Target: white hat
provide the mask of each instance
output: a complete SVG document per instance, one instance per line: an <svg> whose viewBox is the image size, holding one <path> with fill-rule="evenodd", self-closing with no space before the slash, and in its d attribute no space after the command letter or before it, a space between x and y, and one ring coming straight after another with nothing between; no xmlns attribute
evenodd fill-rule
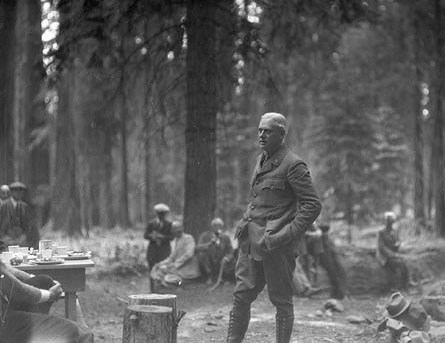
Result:
<svg viewBox="0 0 445 343"><path fill-rule="evenodd" d="M395 220L396 218L396 217L395 213L391 211L388 211L384 213L384 218L387 219L391 219Z"/></svg>
<svg viewBox="0 0 445 343"><path fill-rule="evenodd" d="M167 205L163 203L159 203L154 206L154 210L157 212L169 212L170 210L170 209Z"/></svg>

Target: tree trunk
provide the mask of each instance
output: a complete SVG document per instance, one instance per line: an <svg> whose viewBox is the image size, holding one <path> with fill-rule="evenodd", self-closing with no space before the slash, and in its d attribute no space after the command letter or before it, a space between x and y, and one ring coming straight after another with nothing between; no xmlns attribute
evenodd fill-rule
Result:
<svg viewBox="0 0 445 343"><path fill-rule="evenodd" d="M422 107L421 103L422 97L421 87L422 75L420 64L419 49L420 44L419 43L419 22L417 16L414 19L414 47L413 45L414 57L415 75L416 79L414 93L415 95L413 100L414 128L414 197L413 201L414 207L414 215L416 220L421 226L425 226L425 205L424 186L425 182L424 177L424 164L423 148L424 150L423 133ZM416 16L416 12L412 15Z"/></svg>
<svg viewBox="0 0 445 343"><path fill-rule="evenodd" d="M120 125L121 147L121 192L120 215L120 223L123 228L128 228L130 225L129 213L128 200L128 173L127 150L127 132L126 125L128 113L127 95L125 93L125 82L123 82L122 92L121 96L120 117Z"/></svg>
<svg viewBox="0 0 445 343"><path fill-rule="evenodd" d="M186 102L187 113L185 139L186 153L184 223L186 232L192 233L196 237L207 228L214 213L216 205L216 113L217 115L215 44L216 35L215 24L215 1L189 0L187 4L187 19L186 26L188 41L186 63L186 79L187 83Z"/></svg>
<svg viewBox="0 0 445 343"><path fill-rule="evenodd" d="M173 318L172 313L172 309L168 307L163 306L131 305L125 311L123 325L123 343L145 343L149 342L156 343L171 343L172 341Z"/></svg>
<svg viewBox="0 0 445 343"><path fill-rule="evenodd" d="M433 146L434 152L432 157L434 164L434 192L435 214L435 227L438 234L443 237L445 236L445 201L444 194L445 190L444 169L444 159L443 120L443 99L445 87L444 83L445 71L444 43L442 21L442 8L440 0L434 0L435 8L435 24L436 52L436 60L437 76L436 83L437 81L436 110L434 123L433 142Z"/></svg>
<svg viewBox="0 0 445 343"><path fill-rule="evenodd" d="M30 179L30 154L28 148L29 142L30 124L31 120L37 109L35 98L38 93L41 80L42 62L41 21L41 6L39 0L18 0L16 12L15 34L16 46L15 55L13 107L12 112L14 120L14 179L23 181L28 184Z"/></svg>
<svg viewBox="0 0 445 343"><path fill-rule="evenodd" d="M0 55L0 143L0 184L13 182L13 121L12 112L14 60L15 41L14 32L16 13L16 0L4 0L0 2L0 40L1 44Z"/></svg>
<svg viewBox="0 0 445 343"><path fill-rule="evenodd" d="M51 213L53 220L54 229L67 232L70 236L81 233L81 228L79 191L76 178L76 159L74 147L75 143L74 126L72 120L72 101L70 92L73 88L72 76L69 71L65 71L61 72L58 91L59 97L59 104L56 122L56 163L55 178L52 187L52 194Z"/></svg>

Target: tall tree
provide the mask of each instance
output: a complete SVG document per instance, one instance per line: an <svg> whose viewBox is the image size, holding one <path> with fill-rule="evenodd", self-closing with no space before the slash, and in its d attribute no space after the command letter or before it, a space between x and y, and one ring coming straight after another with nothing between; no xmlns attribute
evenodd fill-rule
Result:
<svg viewBox="0 0 445 343"><path fill-rule="evenodd" d="M201 0L187 0L187 15L186 28L187 38L186 81L187 85L186 98L187 113L185 137L186 153L184 221L185 229L196 236L206 228L214 214L216 206L216 120L218 106L216 96L216 88L217 80L215 72L216 68L215 44L216 40L216 4L214 0L209 1Z"/></svg>
<svg viewBox="0 0 445 343"><path fill-rule="evenodd" d="M14 56L15 39L14 32L16 15L16 0L4 0L0 2L0 40L2 43L2 47L0 50L0 138L0 183L10 183L13 179L13 125L12 110L13 88Z"/></svg>
<svg viewBox="0 0 445 343"><path fill-rule="evenodd" d="M445 95L445 41L444 37L445 33L445 28L442 21L444 17L443 14L444 8L441 0L434 0L435 18L435 22L436 60L436 66L437 70L436 75L436 100L433 139L433 153L432 157L433 161L434 185L435 221L435 227L439 235L445 237L445 178L444 174L445 170L444 165L444 137L443 133L444 127L444 113L443 98Z"/></svg>

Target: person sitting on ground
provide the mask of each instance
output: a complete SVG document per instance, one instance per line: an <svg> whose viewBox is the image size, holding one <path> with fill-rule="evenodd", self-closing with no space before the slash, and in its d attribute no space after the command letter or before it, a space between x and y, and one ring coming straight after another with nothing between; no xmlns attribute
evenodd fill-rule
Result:
<svg viewBox="0 0 445 343"><path fill-rule="evenodd" d="M147 261L150 269L156 264L168 257L171 251L170 243L173 239L172 228L172 223L166 218L170 210L167 205L161 203L154 206L157 217L156 219L149 222L143 237L150 242L147 251Z"/></svg>
<svg viewBox="0 0 445 343"><path fill-rule="evenodd" d="M393 282L392 287L397 290L407 289L409 285L409 272L405 261L399 252L401 242L397 232L393 227L396 219L395 213L390 211L384 213L385 220L386 222L385 227L378 232L377 241L376 258L389 272L392 277Z"/></svg>
<svg viewBox="0 0 445 343"><path fill-rule="evenodd" d="M301 263L304 270L310 283L315 286L318 281L318 268L320 261L320 256L323 251L323 247L321 239L322 231L313 223L305 233L304 236L306 244L306 254L301 255Z"/></svg>
<svg viewBox="0 0 445 343"><path fill-rule="evenodd" d="M11 267L0 261L0 342L5 343L35 343L39 342L52 343L93 343L93 335L87 328L83 328L74 322L57 316L49 315L51 304L56 301L63 291L60 284L48 276L44 275L35 276Z"/></svg>
<svg viewBox="0 0 445 343"><path fill-rule="evenodd" d="M341 259L334 242L333 242L329 236L330 226L329 224L324 223L319 226L322 233L321 239L323 250L320 255L320 266L326 270L331 286L331 298L342 300L347 294L346 277L346 272L341 262Z"/></svg>
<svg viewBox="0 0 445 343"><path fill-rule="evenodd" d="M10 196L10 190L8 185L4 185L0 186L0 207Z"/></svg>
<svg viewBox="0 0 445 343"><path fill-rule="evenodd" d="M195 241L192 235L185 233L181 221L174 221L172 224L172 231L175 239L172 242L172 249L170 255L164 260L155 265L154 266L151 272L151 278L155 283L155 287L161 284L168 287L170 283L181 284L183 280L194 279L200 276L199 264L195 255Z"/></svg>
<svg viewBox="0 0 445 343"><path fill-rule="evenodd" d="M219 218L214 218L211 222L209 230L202 233L199 238L195 251L200 265L201 270L207 278L207 284L212 284L217 281L222 261L227 262L231 261L234 257L230 238L224 234L224 222Z"/></svg>
<svg viewBox="0 0 445 343"><path fill-rule="evenodd" d="M40 239L40 235L39 231L33 222L29 206L24 201L24 196L27 189L23 183L19 182L14 182L9 186L11 193L11 197L4 201L4 202L0 208L0 239L6 246L11 245L18 245L38 248L38 243Z"/></svg>

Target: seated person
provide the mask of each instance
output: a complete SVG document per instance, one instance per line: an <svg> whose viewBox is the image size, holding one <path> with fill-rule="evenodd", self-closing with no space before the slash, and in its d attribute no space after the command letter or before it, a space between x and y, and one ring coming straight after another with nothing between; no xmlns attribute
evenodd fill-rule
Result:
<svg viewBox="0 0 445 343"><path fill-rule="evenodd" d="M174 238L172 242L172 247L170 255L162 261L154 265L151 273L151 277L155 283L161 284L168 287L171 280L175 280L175 283L179 285L183 280L196 278L200 276L200 272L198 262L196 256L194 255L195 249L195 242L192 235L185 233L181 222L175 220L172 224L172 230Z"/></svg>
<svg viewBox="0 0 445 343"><path fill-rule="evenodd" d="M321 230L313 223L305 233L306 251L307 253L302 255L301 260L302 267L303 267L310 282L315 285L317 283L318 271L317 269L319 265L320 261L320 256L323 251L323 247L321 238L322 234Z"/></svg>
<svg viewBox="0 0 445 343"><path fill-rule="evenodd" d="M331 286L331 298L342 300L347 294L347 289L346 272L342 264L340 255L337 250L335 244L329 236L330 224L320 224L320 229L322 233L321 239L323 248L320 257L320 265L327 273Z"/></svg>
<svg viewBox="0 0 445 343"><path fill-rule="evenodd" d="M79 327L76 323L66 319L55 316L48 315L51 305L59 297L62 292L62 288L58 282L45 275L34 276L9 266L0 261L0 341L3 343L35 343L39 342L58 343L93 343L93 338L92 333L85 329Z"/></svg>
<svg viewBox="0 0 445 343"><path fill-rule="evenodd" d="M204 272L207 278L207 284L211 284L217 281L222 261L224 260L225 264L233 260L234 259L232 245L229 237L223 232L224 223L219 217L212 220L209 230L204 232L200 235L196 249L196 252L200 267L202 272Z"/></svg>
<svg viewBox="0 0 445 343"><path fill-rule="evenodd" d="M396 217L394 212L385 212L384 216L386 222L385 227L378 232L377 241L376 257L381 264L394 276L391 280L394 280L392 287L399 290L408 288L409 283L409 274L407 266L402 256L398 253L399 251L401 241L400 240L396 230L393 227Z"/></svg>

